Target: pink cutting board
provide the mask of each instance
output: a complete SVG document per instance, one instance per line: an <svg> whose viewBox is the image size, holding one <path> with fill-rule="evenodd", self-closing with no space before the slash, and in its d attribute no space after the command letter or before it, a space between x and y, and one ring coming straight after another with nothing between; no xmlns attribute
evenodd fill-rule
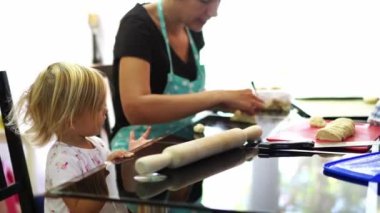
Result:
<svg viewBox="0 0 380 213"><path fill-rule="evenodd" d="M277 130L273 132L267 137L267 141L302 141L306 140L309 141L324 142L315 139L316 132L319 128L311 127L308 120L303 120L292 123L285 127ZM366 123L356 123L355 130L355 135L345 139L345 141L369 141L377 139L380 135L380 126L371 126ZM351 150L364 151L368 150L368 147L356 147L352 148L348 148Z"/></svg>

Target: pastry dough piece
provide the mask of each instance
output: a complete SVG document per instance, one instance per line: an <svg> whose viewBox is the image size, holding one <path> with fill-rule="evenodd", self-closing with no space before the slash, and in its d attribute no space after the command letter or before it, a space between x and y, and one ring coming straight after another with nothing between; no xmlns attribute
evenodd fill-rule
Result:
<svg viewBox="0 0 380 213"><path fill-rule="evenodd" d="M200 134L204 133L204 128L205 128L203 124L199 123L197 124L193 127L193 131L196 133L200 133Z"/></svg>
<svg viewBox="0 0 380 213"><path fill-rule="evenodd" d="M376 104L379 100L379 98L377 97L373 97L367 96L369 97L363 97L363 101L367 104Z"/></svg>
<svg viewBox="0 0 380 213"><path fill-rule="evenodd" d="M355 125L353 120L348 118L338 118L333 121L317 131L316 136L316 138L320 140L333 141L338 141L336 142L342 141L348 137L349 137L355 134Z"/></svg>
<svg viewBox="0 0 380 213"><path fill-rule="evenodd" d="M0 130L3 129L4 129L4 126L1 114L0 117Z"/></svg>
<svg viewBox="0 0 380 213"><path fill-rule="evenodd" d="M309 120L309 122L310 126L319 128L327 126L326 125L326 123L324 119L322 118L324 117L316 116L312 116Z"/></svg>
<svg viewBox="0 0 380 213"><path fill-rule="evenodd" d="M240 111L241 110L237 110L233 113L235 114L229 119L232 121L244 122L245 123L256 124L256 120L254 116L250 115L247 114Z"/></svg>

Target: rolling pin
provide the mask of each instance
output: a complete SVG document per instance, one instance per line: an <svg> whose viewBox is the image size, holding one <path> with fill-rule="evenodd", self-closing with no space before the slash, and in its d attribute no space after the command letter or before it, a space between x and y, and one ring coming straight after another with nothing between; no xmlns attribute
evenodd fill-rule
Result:
<svg viewBox="0 0 380 213"><path fill-rule="evenodd" d="M235 128L227 130L218 134L202 138L197 139L168 147L163 150L162 153L145 156L138 159L135 163L135 169L138 174L147 174L155 172L166 167L171 168L177 168L216 154L235 148L242 146L248 139L256 139L260 137L262 133L261 127L257 125L253 125L244 129Z"/></svg>

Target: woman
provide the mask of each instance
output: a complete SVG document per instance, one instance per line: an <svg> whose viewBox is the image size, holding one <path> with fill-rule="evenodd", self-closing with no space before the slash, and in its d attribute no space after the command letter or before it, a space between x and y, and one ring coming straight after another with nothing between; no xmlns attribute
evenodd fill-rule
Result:
<svg viewBox="0 0 380 213"><path fill-rule="evenodd" d="M237 109L249 114L254 114L256 110L263 107L263 101L254 95L251 89L235 90L226 90L204 91L205 74L204 68L199 61L199 51L204 45L202 28L209 18L216 16L220 0L160 0L156 3L144 4L138 4L122 18L116 38L114 49L114 76L115 94L114 98L116 121L111 147L115 149L126 149L130 130L135 130L137 138L147 129L143 124L152 126L150 136L154 138L171 133L189 124L193 115L201 111L216 108L231 111Z"/></svg>

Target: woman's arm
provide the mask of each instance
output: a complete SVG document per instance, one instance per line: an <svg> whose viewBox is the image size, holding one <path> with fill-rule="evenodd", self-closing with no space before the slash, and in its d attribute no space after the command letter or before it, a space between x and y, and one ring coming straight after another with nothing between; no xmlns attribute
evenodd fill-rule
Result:
<svg viewBox="0 0 380 213"><path fill-rule="evenodd" d="M263 107L263 103L258 97L253 94L251 89L237 90L222 90L206 91L197 93L178 95L152 94L150 86L150 64L145 60L133 57L125 57L120 60L119 82L119 86L121 102L124 114L131 124L151 124L172 121L192 115L201 111L211 109L215 107L221 107L232 110L238 109L249 114L253 114L258 109Z"/></svg>

